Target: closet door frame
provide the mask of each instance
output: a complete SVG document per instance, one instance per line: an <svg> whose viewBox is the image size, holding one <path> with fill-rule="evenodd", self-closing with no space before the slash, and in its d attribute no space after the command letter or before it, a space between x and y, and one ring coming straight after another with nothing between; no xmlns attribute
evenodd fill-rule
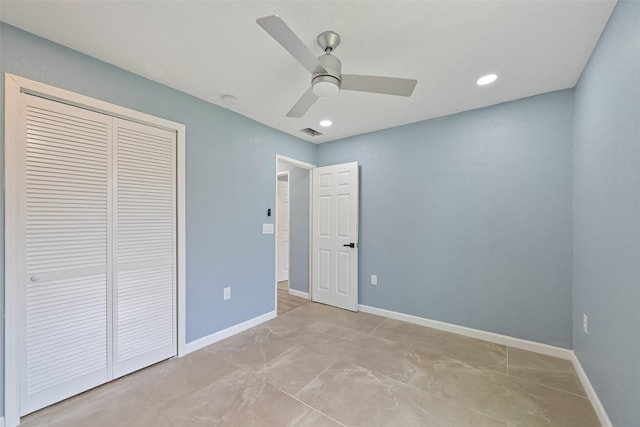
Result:
<svg viewBox="0 0 640 427"><path fill-rule="evenodd" d="M20 106L20 93L26 93L116 117L176 132L176 177L177 231L177 353L179 357L187 354L186 347L185 287L186 283L185 261L185 159L186 129L185 125L160 118L88 97L5 72L5 246L5 299L4 304L5 324L4 373L4 419L6 427L17 426L20 420L20 379L19 374L22 361L19 352L20 317L22 313L18 303L18 248L20 236L16 226L19 214L18 207L19 181L20 169L17 162L18 144L21 140L19 123L22 113Z"/></svg>

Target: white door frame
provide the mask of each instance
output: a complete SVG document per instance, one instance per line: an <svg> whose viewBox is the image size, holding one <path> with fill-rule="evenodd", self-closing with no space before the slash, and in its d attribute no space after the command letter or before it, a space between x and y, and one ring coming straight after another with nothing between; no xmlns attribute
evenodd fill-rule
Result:
<svg viewBox="0 0 640 427"><path fill-rule="evenodd" d="M309 260L308 285L309 299L311 300L312 263L312 221L312 201L313 181L312 170L317 166L315 165L298 160L278 154L276 154L275 163L275 171L276 171L274 180L275 196L274 206L276 206L274 221L277 221L277 207L278 197L277 193L278 169L278 165L280 161L309 171L309 216L308 220L309 226L309 245L308 252ZM278 292L277 286L278 282L278 257L277 232L274 240L275 250L275 275L274 279L275 297L274 306L277 314ZM289 209L291 210L291 205Z"/></svg>
<svg viewBox="0 0 640 427"><path fill-rule="evenodd" d="M176 180L177 224L177 320L178 356L185 355L186 336L185 295L186 276L185 269L185 161L186 129L185 125L156 117L17 76L5 72L5 247L5 299L4 410L5 427L18 426L20 419L19 401L20 391L19 385L20 359L18 352L18 337L20 324L17 301L18 295L17 273L18 246L19 236L16 229L10 224L16 224L18 219L16 182L19 170L14 160L16 156L16 146L19 139L20 93L27 93L132 121L177 132L177 176Z"/></svg>

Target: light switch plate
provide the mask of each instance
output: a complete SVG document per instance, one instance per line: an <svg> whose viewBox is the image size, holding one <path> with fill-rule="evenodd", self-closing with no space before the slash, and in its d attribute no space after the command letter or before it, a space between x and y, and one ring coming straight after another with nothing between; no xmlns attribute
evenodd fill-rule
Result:
<svg viewBox="0 0 640 427"><path fill-rule="evenodd" d="M263 228L262 230L263 234L274 234L274 224L263 224Z"/></svg>

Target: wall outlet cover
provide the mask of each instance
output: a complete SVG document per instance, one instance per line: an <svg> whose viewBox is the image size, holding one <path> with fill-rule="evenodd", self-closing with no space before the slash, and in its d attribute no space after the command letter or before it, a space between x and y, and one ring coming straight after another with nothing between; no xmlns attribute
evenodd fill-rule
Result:
<svg viewBox="0 0 640 427"><path fill-rule="evenodd" d="M231 288L229 287L225 287L224 290L224 300L232 299L231 298Z"/></svg>

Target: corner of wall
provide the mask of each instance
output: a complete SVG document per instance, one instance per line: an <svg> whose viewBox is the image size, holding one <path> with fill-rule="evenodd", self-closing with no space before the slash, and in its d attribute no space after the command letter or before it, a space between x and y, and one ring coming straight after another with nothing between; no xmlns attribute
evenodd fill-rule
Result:
<svg viewBox="0 0 640 427"><path fill-rule="evenodd" d="M613 427L613 426L598 396L580 362L575 352L572 352L572 356L571 360L583 387L584 388L598 418L603 427Z"/></svg>

